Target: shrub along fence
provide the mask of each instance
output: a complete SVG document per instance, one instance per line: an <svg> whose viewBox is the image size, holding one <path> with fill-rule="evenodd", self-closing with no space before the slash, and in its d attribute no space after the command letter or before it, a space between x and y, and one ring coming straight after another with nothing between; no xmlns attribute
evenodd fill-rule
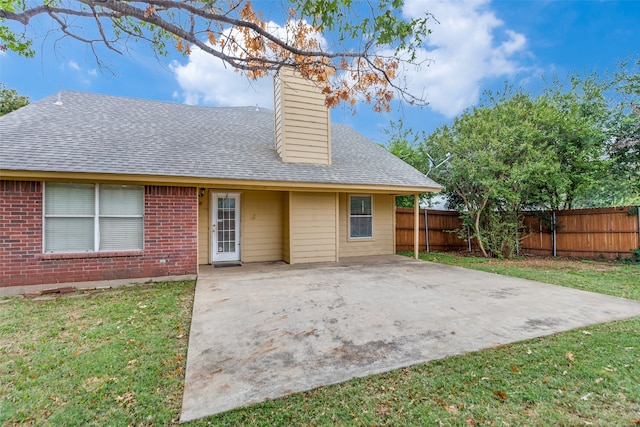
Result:
<svg viewBox="0 0 640 427"><path fill-rule="evenodd" d="M633 257L636 249L640 248L640 213L638 207L624 207L557 211L549 212L531 212L524 215L525 230L521 230L519 253L525 255L578 257L583 258L605 258L609 259ZM421 251L477 251L477 243L466 232L466 237L461 237L454 230L460 229L462 225L457 212L420 209L420 218L419 247ZM414 212L413 208L396 208L396 251L413 251L414 245L413 218Z"/></svg>

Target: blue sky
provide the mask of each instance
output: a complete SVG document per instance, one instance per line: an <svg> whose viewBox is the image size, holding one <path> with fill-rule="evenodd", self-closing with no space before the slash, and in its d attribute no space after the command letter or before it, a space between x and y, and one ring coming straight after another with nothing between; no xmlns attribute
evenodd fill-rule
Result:
<svg viewBox="0 0 640 427"><path fill-rule="evenodd" d="M387 140L383 130L402 116L406 126L429 132L452 119L465 108L476 105L484 89L500 89L506 81L534 92L541 86L541 77L557 74L562 78L572 71L584 74L614 69L619 61L637 58L640 53L640 0L614 1L489 1L485 0L457 1L407 0L403 12L408 16L418 16L429 10L438 20L422 49L423 58L432 60L428 68L407 70L405 74L413 93L425 95L430 104L426 109L395 103L392 113L373 113L367 104L358 104L356 116L348 109L339 107L332 110L332 121L348 124L377 142L383 143ZM158 59L141 46L124 56L112 54L102 57L111 70L100 69L87 46L65 40L53 45L55 37L36 41L37 57L30 59L21 58L10 52L0 53L0 81L35 101L55 93L60 89L82 91L183 103L217 106L256 105L272 109L272 83L269 77L253 83L200 52L195 52L189 57L173 56Z"/></svg>

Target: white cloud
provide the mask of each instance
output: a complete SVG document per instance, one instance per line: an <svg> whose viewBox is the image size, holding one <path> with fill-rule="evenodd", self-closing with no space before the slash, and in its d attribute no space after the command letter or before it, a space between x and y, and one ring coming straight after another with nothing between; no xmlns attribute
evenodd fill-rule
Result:
<svg viewBox="0 0 640 427"><path fill-rule="evenodd" d="M422 17L427 12L432 13L440 24L430 22L432 33L419 53L419 58L426 61L419 68L407 68L402 74L409 92L418 96L425 96L432 110L451 118L478 101L486 79L512 76L527 69L516 58L526 52L527 41L525 36L506 27L491 9L490 0L406 0L403 12L408 17ZM273 82L269 76L256 81L250 80L220 60L194 47L186 63L175 61L170 66L182 90L173 97L189 104L203 104L219 106L259 106L273 109ZM286 37L286 27L270 22L268 27L272 33L280 37ZM326 39L319 37L322 48L327 49Z"/></svg>
<svg viewBox="0 0 640 427"><path fill-rule="evenodd" d="M527 41L525 36L505 27L490 8L489 0L407 0L403 12L408 16L414 18L420 17L430 11L440 24L432 24L432 33L419 53L419 57L424 60L430 60L429 65L418 69L406 69L406 75L409 92L420 95L424 92L432 109L448 117L453 117L466 108L478 102L483 82L489 78L513 76L526 68L514 57L525 52Z"/></svg>
<svg viewBox="0 0 640 427"><path fill-rule="evenodd" d="M273 108L273 79L268 76L256 80L248 79L244 74L234 71L232 67L218 59L196 47L193 47L186 65L174 60L170 66L182 90L181 95L174 94L174 98L181 98L185 103L195 105L202 104L218 106L258 106L266 108ZM269 32L281 38L287 38L287 28L270 21L267 26ZM326 44L324 39L318 35L317 39L323 48Z"/></svg>
<svg viewBox="0 0 640 427"><path fill-rule="evenodd" d="M73 60L69 60L68 63L69 68L73 69L74 70L79 71L81 70L80 67L77 62Z"/></svg>
<svg viewBox="0 0 640 427"><path fill-rule="evenodd" d="M256 80L250 80L241 73L234 72L232 68L216 58L194 46L186 64L181 64L176 61L171 62L170 68L179 83L182 92L179 96L185 103L195 105L202 104L220 106L258 106L268 108L273 108L273 87L272 80L267 77Z"/></svg>
<svg viewBox="0 0 640 427"><path fill-rule="evenodd" d="M73 75L75 80L80 83L85 87L91 86L93 82L98 76L97 70L94 68L84 69L76 60L70 59L65 63L61 64L61 68L66 74L69 69L69 74Z"/></svg>

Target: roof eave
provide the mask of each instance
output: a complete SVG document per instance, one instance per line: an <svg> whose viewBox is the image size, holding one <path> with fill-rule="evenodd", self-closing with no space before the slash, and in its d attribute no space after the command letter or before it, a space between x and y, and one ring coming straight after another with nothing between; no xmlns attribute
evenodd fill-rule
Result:
<svg viewBox="0 0 640 427"><path fill-rule="evenodd" d="M417 185L371 184L317 182L250 180L181 176L134 174L95 173L87 172L67 172L0 169L0 178L14 180L94 182L157 185L184 186L211 187L229 189L248 189L282 191L319 191L360 192L381 193L399 195L419 194L429 192L439 192L442 188L437 186Z"/></svg>

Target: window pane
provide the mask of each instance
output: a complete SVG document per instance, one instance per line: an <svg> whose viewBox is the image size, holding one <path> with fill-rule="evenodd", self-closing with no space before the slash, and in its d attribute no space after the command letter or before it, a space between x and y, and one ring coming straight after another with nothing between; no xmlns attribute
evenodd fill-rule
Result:
<svg viewBox="0 0 640 427"><path fill-rule="evenodd" d="M141 217L135 218L118 218L100 217L100 246L99 250L103 251L116 250L139 250L143 249L143 220Z"/></svg>
<svg viewBox="0 0 640 427"><path fill-rule="evenodd" d="M372 237L372 217L350 217L350 234L352 238Z"/></svg>
<svg viewBox="0 0 640 427"><path fill-rule="evenodd" d="M72 252L77 251L81 252L90 251L94 251L94 218L46 218L45 223L45 252Z"/></svg>
<svg viewBox="0 0 640 427"><path fill-rule="evenodd" d="M91 184L53 183L45 183L45 215L80 216L88 215L93 216L95 212L95 186Z"/></svg>
<svg viewBox="0 0 640 427"><path fill-rule="evenodd" d="M98 190L100 213L105 216L98 218L99 230L99 250L134 250L143 248L144 186L78 184L68 183L45 183L45 252L57 252L92 251L96 250L94 219L96 212L95 194ZM111 217L112 216L134 216L131 218Z"/></svg>
<svg viewBox="0 0 640 427"><path fill-rule="evenodd" d="M371 215L371 208L372 204L371 200L372 200L371 196L351 196L351 215Z"/></svg>
<svg viewBox="0 0 640 427"><path fill-rule="evenodd" d="M143 209L144 191L142 186L118 185L100 185L99 189L100 215L143 215Z"/></svg>

